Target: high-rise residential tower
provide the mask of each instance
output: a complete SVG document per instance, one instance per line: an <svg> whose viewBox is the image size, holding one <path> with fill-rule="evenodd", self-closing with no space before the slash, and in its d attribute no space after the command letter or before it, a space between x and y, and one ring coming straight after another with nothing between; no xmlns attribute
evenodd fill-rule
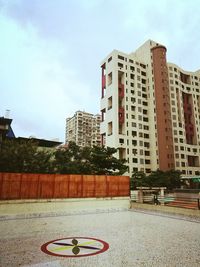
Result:
<svg viewBox="0 0 200 267"><path fill-rule="evenodd" d="M86 112L78 111L73 115L75 116L66 119L66 144L71 141L75 142L77 145L82 147L89 146L89 147L96 146L100 146L101 144L100 131L100 123L101 119L100 115L94 115Z"/></svg>
<svg viewBox="0 0 200 267"><path fill-rule="evenodd" d="M135 171L141 171L147 173L159 169L165 171L173 169L180 170L185 176L200 175L200 70L193 72L182 70L179 66L166 62L166 47L151 40L149 40L139 47L135 52L128 54L115 50L106 57L101 64L102 76L101 113L102 118L101 127L101 141L103 145L119 148L117 157L127 159L129 168L130 175Z"/></svg>

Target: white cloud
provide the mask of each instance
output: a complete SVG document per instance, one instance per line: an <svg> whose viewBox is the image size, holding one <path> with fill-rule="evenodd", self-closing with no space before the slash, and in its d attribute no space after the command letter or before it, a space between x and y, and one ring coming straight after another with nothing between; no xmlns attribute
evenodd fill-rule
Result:
<svg viewBox="0 0 200 267"><path fill-rule="evenodd" d="M49 43L45 40L38 37L37 32L32 26L26 27L26 31L18 25L18 26L10 20L4 20L1 18L0 24L5 30L1 32L5 43L1 43L0 50L1 63L0 64L1 74L1 79L4 83L6 89L1 96L1 112L6 109L11 109L15 121L13 123L19 131L18 135L27 132L26 128L30 128L30 135L39 135L38 137L48 138L53 137L60 137L64 135L65 118L72 115L77 109L84 108L86 102L92 102L92 98L90 95L90 88L79 80L76 72L70 67L70 61L63 64L62 57L67 58L67 47L64 48L62 44L56 41ZM34 129L37 125L37 130Z"/></svg>
<svg viewBox="0 0 200 267"><path fill-rule="evenodd" d="M0 18L0 86L1 90L0 107L0 115L3 115L6 109L10 109L17 135L33 135L46 138L59 137L64 140L65 117L72 116L76 110L84 110L95 113L99 112L100 95L100 61L110 53L114 48L128 53L134 50L149 38L164 44L167 48L169 61L176 63L185 69L192 70L200 68L199 39L200 9L199 0L191 0L188 4L188 0L154 0L150 1L144 0L137 1L127 0L99 0L95 1L85 0L60 0L54 1L28 0L0 0L1 13Z"/></svg>

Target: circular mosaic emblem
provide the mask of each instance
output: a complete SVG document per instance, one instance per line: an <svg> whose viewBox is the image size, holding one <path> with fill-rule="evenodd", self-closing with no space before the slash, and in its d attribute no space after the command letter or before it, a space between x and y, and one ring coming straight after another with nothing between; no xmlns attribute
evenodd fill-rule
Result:
<svg viewBox="0 0 200 267"><path fill-rule="evenodd" d="M47 242L41 246L41 250L45 253L53 256L68 257L78 257L91 256L105 252L109 248L109 244L99 239L84 237L68 237L70 238L59 239Z"/></svg>

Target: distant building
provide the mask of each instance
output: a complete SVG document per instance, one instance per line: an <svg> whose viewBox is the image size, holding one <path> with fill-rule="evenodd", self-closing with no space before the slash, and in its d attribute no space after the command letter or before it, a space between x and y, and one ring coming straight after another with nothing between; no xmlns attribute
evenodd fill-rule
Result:
<svg viewBox="0 0 200 267"><path fill-rule="evenodd" d="M90 113L79 111L77 111L74 115L73 117L69 118L66 119L66 144L67 144L71 141L75 142L78 146L84 147L89 146L87 147L99 146L101 145L100 130L100 123L101 119L100 115L94 115Z"/></svg>
<svg viewBox="0 0 200 267"><path fill-rule="evenodd" d="M12 119L7 118L3 117L0 117L0 141L1 143L3 139L10 137L10 138L15 137L14 133L11 127Z"/></svg>
<svg viewBox="0 0 200 267"><path fill-rule="evenodd" d="M26 141L30 140L37 144L38 148L44 149L48 149L55 148L61 145L62 143L62 142L51 140L41 139L33 137L26 138L24 137L19 137L15 138L16 142L25 141Z"/></svg>
<svg viewBox="0 0 200 267"><path fill-rule="evenodd" d="M166 48L162 45L150 40L149 40L139 47L135 52L128 54L115 50L106 57L101 63L102 81L101 110L102 117L101 128L102 145L119 148L117 158L126 158L129 169L128 173L131 174L136 171L141 171L145 173L149 173L158 169L165 171L173 169L181 171L183 175L192 177L200 175L200 70L193 72L185 71L178 66L172 63L167 63L166 58Z"/></svg>
<svg viewBox="0 0 200 267"><path fill-rule="evenodd" d="M0 144L1 144L3 140L7 139L14 140L17 142L29 140L31 140L37 144L39 148L51 148L56 147L62 144L62 142L52 140L40 139L33 137L25 138L27 137L15 137L15 135L11 127L12 119L7 118L3 117L0 117Z"/></svg>

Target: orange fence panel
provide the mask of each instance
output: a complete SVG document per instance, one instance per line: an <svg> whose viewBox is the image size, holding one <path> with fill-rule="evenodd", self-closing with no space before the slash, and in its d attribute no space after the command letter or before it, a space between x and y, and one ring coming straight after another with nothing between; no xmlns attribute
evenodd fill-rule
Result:
<svg viewBox="0 0 200 267"><path fill-rule="evenodd" d="M97 176L97 175L95 176L96 182L96 196L94 197L104 197L108 196L108 194L107 190L108 186L106 176L100 175L102 176Z"/></svg>
<svg viewBox="0 0 200 267"><path fill-rule="evenodd" d="M112 197L120 195L119 194L119 182L117 176L109 176L108 178L107 176L108 188L108 196Z"/></svg>
<svg viewBox="0 0 200 267"><path fill-rule="evenodd" d="M38 198L39 194L38 190L39 178L39 174L31 174L23 173L21 176L21 193L20 198L23 199L29 199Z"/></svg>
<svg viewBox="0 0 200 267"><path fill-rule="evenodd" d="M81 198L82 196L82 176L80 175L69 175L69 198Z"/></svg>
<svg viewBox="0 0 200 267"><path fill-rule="evenodd" d="M44 175L40 175L39 184L39 198L53 198L54 195L55 175L51 174L42 174Z"/></svg>
<svg viewBox="0 0 200 267"><path fill-rule="evenodd" d="M5 173L4 173L2 177L2 191L1 189L2 196L3 198L14 199L18 199L20 198L21 190L21 174Z"/></svg>
<svg viewBox="0 0 200 267"><path fill-rule="evenodd" d="M83 197L96 197L96 187L95 183L96 181L95 176L89 175L83 175L82 180L83 189L82 194Z"/></svg>
<svg viewBox="0 0 200 267"><path fill-rule="evenodd" d="M54 198L68 198L69 196L69 175L55 175L55 185L54 194Z"/></svg>
<svg viewBox="0 0 200 267"><path fill-rule="evenodd" d="M47 198L76 198L99 197L105 197L130 196L130 180L128 176L124 176L86 175L75 175L41 174L17 173L0 173L0 199L38 199Z"/></svg>

